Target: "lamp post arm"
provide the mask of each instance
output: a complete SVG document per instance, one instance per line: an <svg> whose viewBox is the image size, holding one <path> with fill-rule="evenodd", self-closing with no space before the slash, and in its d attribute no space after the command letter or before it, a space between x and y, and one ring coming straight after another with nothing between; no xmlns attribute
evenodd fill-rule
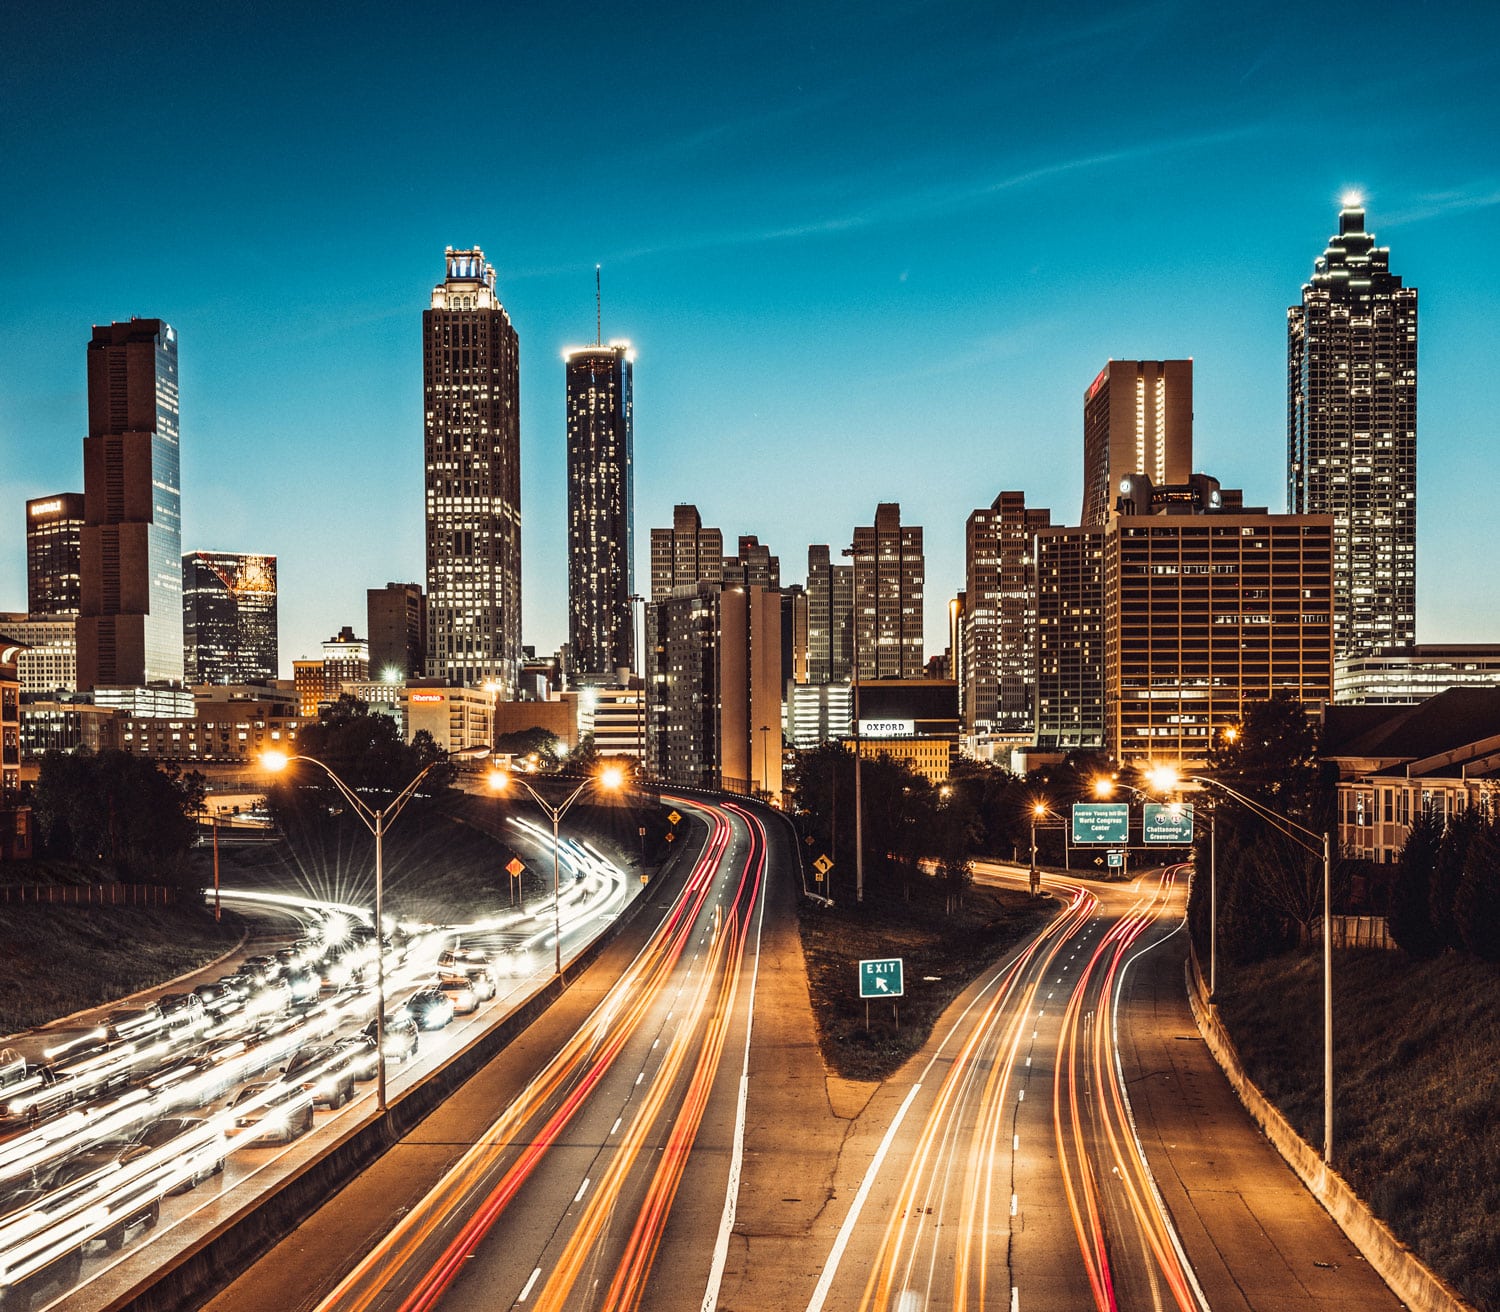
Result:
<svg viewBox="0 0 1500 1312"><path fill-rule="evenodd" d="M404 807L412 798L423 779L442 762L434 761L424 767L405 787L392 802L380 810L380 814L384 816L387 825L396 819Z"/></svg>
<svg viewBox="0 0 1500 1312"><path fill-rule="evenodd" d="M376 812L345 783L328 765L318 758L300 754L286 758L289 764L294 761L306 761L315 765L325 773L340 793L355 809L360 818L373 835L376 831Z"/></svg>
<svg viewBox="0 0 1500 1312"><path fill-rule="evenodd" d="M1218 780L1200 776L1189 776L1193 781L1218 789L1248 808L1274 826L1313 855L1321 857L1324 852L1325 835L1312 830L1241 793Z"/></svg>

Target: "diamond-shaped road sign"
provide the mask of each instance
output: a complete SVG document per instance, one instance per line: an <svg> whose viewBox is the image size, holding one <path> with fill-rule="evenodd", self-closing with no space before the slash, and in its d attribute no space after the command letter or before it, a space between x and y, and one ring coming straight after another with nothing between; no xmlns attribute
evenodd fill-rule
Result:
<svg viewBox="0 0 1500 1312"><path fill-rule="evenodd" d="M826 854L820 856L813 864L815 869L820 875L825 874L832 868L834 863Z"/></svg>
<svg viewBox="0 0 1500 1312"><path fill-rule="evenodd" d="M682 817L675 809L669 813L668 818L669 822L675 826L679 823Z"/></svg>
<svg viewBox="0 0 1500 1312"><path fill-rule="evenodd" d="M509 863L505 867L512 877L518 877L524 872L525 867L517 858L513 857Z"/></svg>

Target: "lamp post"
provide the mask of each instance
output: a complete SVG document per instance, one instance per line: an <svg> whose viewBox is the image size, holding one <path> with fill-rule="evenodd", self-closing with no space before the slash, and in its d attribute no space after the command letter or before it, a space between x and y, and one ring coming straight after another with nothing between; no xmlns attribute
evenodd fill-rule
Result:
<svg viewBox="0 0 1500 1312"><path fill-rule="evenodd" d="M1030 830L1030 856L1029 891L1034 896L1039 892L1040 878L1037 863L1037 822L1049 813L1046 803L1038 802L1031 807Z"/></svg>
<svg viewBox="0 0 1500 1312"><path fill-rule="evenodd" d="M555 974L561 977L560 884L559 847L561 818L589 786L596 782L610 791L616 791L623 786L623 773L618 767L608 767L596 776L587 777L575 787L562 804L555 807L547 801L526 780L499 770L492 771L489 777L489 787L496 792L503 792L513 783L519 783L551 821L553 833Z"/></svg>
<svg viewBox="0 0 1500 1312"><path fill-rule="evenodd" d="M271 751L261 754L261 764L275 773L284 770L293 762L304 761L315 765L325 773L372 834L375 841L375 891L374 912L376 984L377 1109L382 1116L388 1109L385 1057L385 999L383 929L383 840L385 831L412 797L421 781L443 761L430 762L383 808L372 808L324 762L315 757Z"/></svg>
<svg viewBox="0 0 1500 1312"><path fill-rule="evenodd" d="M851 581L851 589L854 595L854 610L851 616L851 646L852 702L854 742L856 904L863 902L863 872L862 779L861 767L862 755L860 720L860 676L859 633L860 621L857 586ZM842 556L855 558L857 571L859 554L853 546L842 550Z"/></svg>
<svg viewBox="0 0 1500 1312"><path fill-rule="evenodd" d="M761 725L758 731L762 738L762 767L760 779L761 787L768 800L770 796L769 782L767 771L767 736L770 730L769 725Z"/></svg>
<svg viewBox="0 0 1500 1312"><path fill-rule="evenodd" d="M1331 834L1326 832L1320 834L1217 780L1202 776L1186 776L1187 780L1218 790L1268 822L1286 837L1314 856L1321 856L1323 869L1322 908L1323 939L1324 1105L1323 1161L1331 1163L1333 1139L1333 1046L1331 920ZM1151 772L1152 783L1160 791L1167 791L1179 781L1176 771L1163 767ZM1212 868L1213 833L1211 828L1211 919L1216 909ZM1213 950L1211 945L1211 990L1213 967Z"/></svg>

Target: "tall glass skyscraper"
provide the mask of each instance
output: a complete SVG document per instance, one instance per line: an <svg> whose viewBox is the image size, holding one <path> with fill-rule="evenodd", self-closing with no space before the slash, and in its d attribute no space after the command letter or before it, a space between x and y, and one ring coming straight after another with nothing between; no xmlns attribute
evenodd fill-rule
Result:
<svg viewBox="0 0 1500 1312"><path fill-rule="evenodd" d="M478 247L465 250L446 249L446 278L433 289L430 307L423 315L424 364L426 575L428 606L427 675L462 685L494 684L504 700L516 695L521 654L521 537L518 337L495 291L495 273Z"/></svg>
<svg viewBox="0 0 1500 1312"><path fill-rule="evenodd" d="M77 627L79 688L180 684L183 678L177 340L174 328L158 319L137 319L95 327L87 352L88 434L84 440L84 525L81 541L80 616Z"/></svg>
<svg viewBox="0 0 1500 1312"><path fill-rule="evenodd" d="M191 684L234 684L275 679L278 674L278 641L276 557L270 556L198 551L182 557L184 653L186 680Z"/></svg>
<svg viewBox="0 0 1500 1312"><path fill-rule="evenodd" d="M634 593L633 556L633 353L626 342L570 350L565 357L566 380L569 577L569 635L574 675L588 681L610 680L635 664L630 596Z"/></svg>
<svg viewBox="0 0 1500 1312"><path fill-rule="evenodd" d="M1412 643L1415 636L1417 332L1417 290L1389 271L1389 249L1376 247L1361 204L1350 201L1340 210L1339 230L1316 261L1312 278L1303 288L1301 303L1288 309L1288 510L1295 514L1327 513L1333 516L1334 645L1339 658Z"/></svg>

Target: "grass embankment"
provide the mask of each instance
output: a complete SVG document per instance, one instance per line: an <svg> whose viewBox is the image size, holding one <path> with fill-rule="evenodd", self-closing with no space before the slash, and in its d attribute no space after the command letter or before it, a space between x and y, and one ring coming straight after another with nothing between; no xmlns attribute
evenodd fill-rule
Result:
<svg viewBox="0 0 1500 1312"><path fill-rule="evenodd" d="M193 899L171 906L87 906L0 904L0 1034L8 1034L123 997L205 964L234 946L244 926L232 915L216 925L211 913Z"/></svg>
<svg viewBox="0 0 1500 1312"><path fill-rule="evenodd" d="M1413 962L1400 952L1336 952L1334 960L1335 1101L1334 1164L1354 1189L1409 1247L1482 1310L1500 1312L1500 1065L1500 969L1453 953L1433 962ZM1220 973L1219 1008L1250 1076L1309 1143L1322 1143L1322 958L1297 955Z"/></svg>
<svg viewBox="0 0 1500 1312"><path fill-rule="evenodd" d="M941 1013L960 991L1012 945L1042 924L1057 909L1057 902L987 887L969 887L960 908L947 915L943 888L934 880L921 877L912 880L910 901L877 879L867 884L864 904L842 903L829 909L805 902L801 914L801 930L812 1003L825 1063L837 1074L849 1079L876 1080L887 1078L924 1045ZM863 958L903 957L905 994L899 1003L899 1031L889 1002L871 1001L867 1029L864 1003L858 998L857 963Z"/></svg>

